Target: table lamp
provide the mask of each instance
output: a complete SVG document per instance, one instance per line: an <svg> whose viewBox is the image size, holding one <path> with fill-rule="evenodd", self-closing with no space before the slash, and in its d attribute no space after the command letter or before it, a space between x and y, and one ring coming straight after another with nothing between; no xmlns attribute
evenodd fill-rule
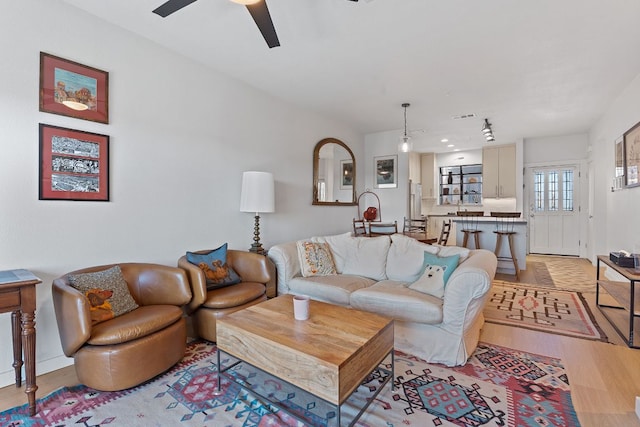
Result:
<svg viewBox="0 0 640 427"><path fill-rule="evenodd" d="M264 255L265 251L260 242L260 236L259 225L260 213L269 213L274 212L274 182L273 173L253 171L243 172L240 208L241 212L255 212L254 242L248 251Z"/></svg>

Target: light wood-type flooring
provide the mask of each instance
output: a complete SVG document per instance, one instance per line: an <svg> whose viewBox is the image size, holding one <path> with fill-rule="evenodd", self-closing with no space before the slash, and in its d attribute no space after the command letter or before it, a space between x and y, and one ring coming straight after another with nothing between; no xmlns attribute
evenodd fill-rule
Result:
<svg viewBox="0 0 640 427"><path fill-rule="evenodd" d="M640 350L629 349L618 335L595 307L595 293L584 293L597 321L609 339L610 343L606 343L562 336L495 324L485 323L481 337L482 341L534 353L560 358L567 367L573 402L582 426L589 427L615 427L640 426L640 422L635 413L635 398L640 395ZM39 376L37 380L38 386L37 396L41 397L60 387L74 385L78 382L72 366ZM26 397L22 389L16 389L14 385L0 389L0 411L26 403ZM522 272L520 282L525 283L536 284L536 277L531 268ZM595 278L595 268L583 260L576 260L576 264L579 265ZM495 279L515 281L515 276L498 274Z"/></svg>

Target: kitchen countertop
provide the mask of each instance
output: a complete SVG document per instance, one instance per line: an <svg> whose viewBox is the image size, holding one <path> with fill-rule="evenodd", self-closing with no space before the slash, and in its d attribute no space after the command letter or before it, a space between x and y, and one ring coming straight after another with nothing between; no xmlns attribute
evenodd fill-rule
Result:
<svg viewBox="0 0 640 427"><path fill-rule="evenodd" d="M466 218L468 220L472 218L480 223L481 222L485 223L490 222L492 223L495 222L496 218L489 215L478 217L465 217L457 216L457 214L435 214L431 215L427 215L427 217L438 217L451 218L455 221L461 221ZM527 224L527 222L524 218L520 217L511 222L515 224Z"/></svg>
<svg viewBox="0 0 640 427"><path fill-rule="evenodd" d="M496 221L496 217L487 216L477 217L461 217L455 216L453 217L454 221L462 221L466 219L467 221L472 220L477 220L479 224L480 222L485 223L493 223ZM514 224L527 224L527 221L523 218L515 218L512 222L511 220L507 221L510 222Z"/></svg>

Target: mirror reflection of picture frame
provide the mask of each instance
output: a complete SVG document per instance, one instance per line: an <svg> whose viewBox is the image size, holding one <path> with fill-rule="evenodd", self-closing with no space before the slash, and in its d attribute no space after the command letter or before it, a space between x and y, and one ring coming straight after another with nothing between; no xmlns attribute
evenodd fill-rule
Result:
<svg viewBox="0 0 640 427"><path fill-rule="evenodd" d="M624 139L621 135L615 142L615 161L614 176L613 189L616 190L623 188L625 182L624 175Z"/></svg>
<svg viewBox="0 0 640 427"><path fill-rule="evenodd" d="M384 156L374 157L374 169L375 173L374 178L374 188L384 189L385 188L397 188L397 155L390 155L388 156Z"/></svg>
<svg viewBox="0 0 640 427"><path fill-rule="evenodd" d="M353 189L353 161L350 159L340 160L340 171L341 175L340 182L340 189Z"/></svg>
<svg viewBox="0 0 640 427"><path fill-rule="evenodd" d="M639 177L640 169L640 121L624 134L624 175L625 187L633 187L640 186L640 181Z"/></svg>

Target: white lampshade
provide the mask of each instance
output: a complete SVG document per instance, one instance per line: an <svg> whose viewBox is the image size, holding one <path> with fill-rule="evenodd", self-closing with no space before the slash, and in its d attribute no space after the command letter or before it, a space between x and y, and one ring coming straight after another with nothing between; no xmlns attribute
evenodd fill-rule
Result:
<svg viewBox="0 0 640 427"><path fill-rule="evenodd" d="M274 212L275 197L274 190L274 180L273 173L253 171L248 171L243 173L240 207L241 212L267 213Z"/></svg>

